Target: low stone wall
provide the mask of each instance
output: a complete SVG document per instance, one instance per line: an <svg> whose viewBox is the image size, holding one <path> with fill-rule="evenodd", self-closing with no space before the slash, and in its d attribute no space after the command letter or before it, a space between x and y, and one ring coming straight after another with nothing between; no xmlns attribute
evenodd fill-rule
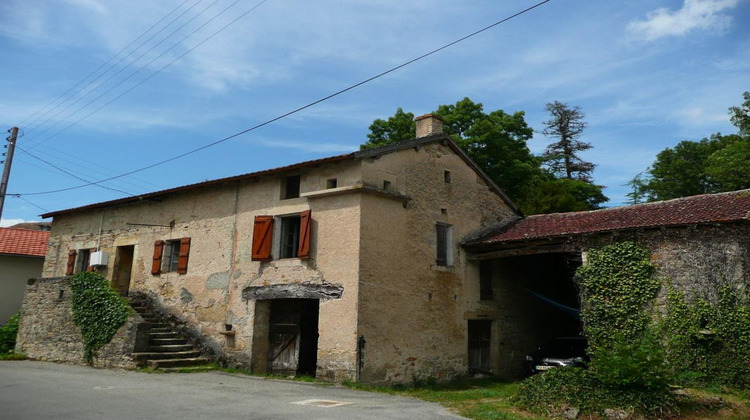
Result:
<svg viewBox="0 0 750 420"><path fill-rule="evenodd" d="M73 322L72 305L72 293L68 277L56 277L29 280L24 299L17 340L16 351L26 354L31 359L79 364L86 364L84 357L84 347L79 327ZM136 365L131 356L136 342L137 325L143 320L135 313L129 317L125 323L117 332L110 343L101 348L92 364L96 367L136 368Z"/></svg>

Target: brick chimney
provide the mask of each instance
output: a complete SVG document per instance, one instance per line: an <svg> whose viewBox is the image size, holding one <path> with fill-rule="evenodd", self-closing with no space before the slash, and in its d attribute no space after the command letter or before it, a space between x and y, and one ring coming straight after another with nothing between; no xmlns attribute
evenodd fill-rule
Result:
<svg viewBox="0 0 750 420"><path fill-rule="evenodd" d="M419 138L437 134L443 134L443 120L439 116L432 114L426 114L415 118L416 126L416 138Z"/></svg>

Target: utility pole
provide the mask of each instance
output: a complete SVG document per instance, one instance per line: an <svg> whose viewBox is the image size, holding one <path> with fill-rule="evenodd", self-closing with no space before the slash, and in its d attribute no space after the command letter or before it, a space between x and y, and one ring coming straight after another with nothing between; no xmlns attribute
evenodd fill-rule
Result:
<svg viewBox="0 0 750 420"><path fill-rule="evenodd" d="M7 131L10 132L10 136L5 139L10 144L3 146L9 150L3 154L6 158L4 163L4 167L1 180L0 181L0 220L2 217L3 210L9 178L17 137L18 129L16 126Z"/></svg>

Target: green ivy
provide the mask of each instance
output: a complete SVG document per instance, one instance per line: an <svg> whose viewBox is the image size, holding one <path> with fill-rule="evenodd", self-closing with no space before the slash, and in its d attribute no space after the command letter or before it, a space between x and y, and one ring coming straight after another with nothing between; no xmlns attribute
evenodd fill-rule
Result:
<svg viewBox="0 0 750 420"><path fill-rule="evenodd" d="M680 291L671 288L667 296L667 311L660 323L666 343L668 363L678 377L685 383L710 383L745 388L750 387L750 298L747 291L736 290L730 287L723 287L719 292L718 302L712 303L698 298L688 301Z"/></svg>
<svg viewBox="0 0 750 420"><path fill-rule="evenodd" d="M117 331L125 322L131 311L130 306L115 290L111 288L109 283L101 274L90 272L81 272L71 277L73 321L80 327L85 348L84 356L87 362L91 363L98 350L110 341Z"/></svg>
<svg viewBox="0 0 750 420"><path fill-rule="evenodd" d="M589 340L590 348L595 349L599 346L613 341L618 336L625 340L640 338L651 323L652 316L648 306L655 297L661 284L655 277L655 267L651 264L649 250L632 242L623 242L589 251L587 264L579 268L576 274L576 278L581 291L582 307L582 317L585 332Z"/></svg>
<svg viewBox="0 0 750 420"><path fill-rule="evenodd" d="M13 352L15 347L19 324L20 312L10 317L5 325L0 326L0 355L8 354Z"/></svg>

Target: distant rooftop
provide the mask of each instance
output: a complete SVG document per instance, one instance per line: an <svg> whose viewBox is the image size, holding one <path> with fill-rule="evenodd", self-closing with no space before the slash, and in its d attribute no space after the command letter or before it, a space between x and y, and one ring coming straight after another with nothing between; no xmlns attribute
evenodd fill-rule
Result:
<svg viewBox="0 0 750 420"><path fill-rule="evenodd" d="M664 201L582 212L559 213L528 216L506 225L499 227L493 231L465 244L471 247L478 247L508 242L529 240L644 228L693 225L698 224L750 221L750 189L724 193L700 195Z"/></svg>
<svg viewBox="0 0 750 420"><path fill-rule="evenodd" d="M44 257L46 254L50 231L9 228L0 228L0 255L15 255L39 257Z"/></svg>

